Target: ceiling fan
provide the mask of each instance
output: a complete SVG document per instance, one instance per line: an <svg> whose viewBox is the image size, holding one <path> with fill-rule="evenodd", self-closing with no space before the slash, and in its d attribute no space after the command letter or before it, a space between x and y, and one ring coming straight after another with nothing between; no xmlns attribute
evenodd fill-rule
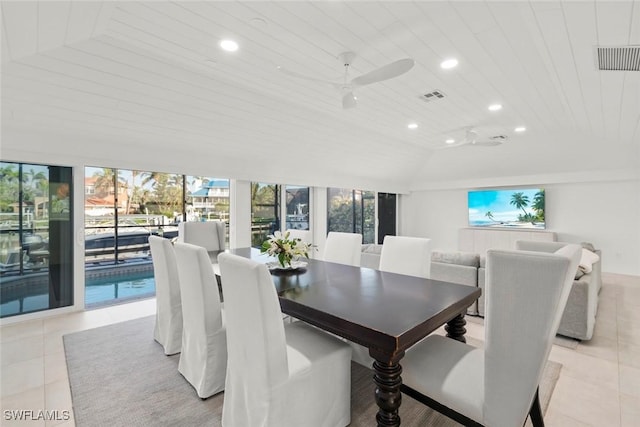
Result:
<svg viewBox="0 0 640 427"><path fill-rule="evenodd" d="M502 144L507 141L508 137L505 135L495 135L484 138L480 138L477 130L473 128L466 128L465 133L464 139L460 141L456 141L448 144L439 148L444 149L458 147L469 145L479 147L488 147L497 146Z"/></svg>
<svg viewBox="0 0 640 427"><path fill-rule="evenodd" d="M292 77L315 81L328 84L340 90L342 97L342 105L344 109L354 108L357 104L357 98L354 92L356 88L397 77L409 71L415 65L415 61L410 58L401 59L354 78L350 79L349 72L349 68L357 55L352 52L344 52L337 56L345 68L343 82L333 82L315 78L300 74L286 69L280 66L277 67L280 71Z"/></svg>

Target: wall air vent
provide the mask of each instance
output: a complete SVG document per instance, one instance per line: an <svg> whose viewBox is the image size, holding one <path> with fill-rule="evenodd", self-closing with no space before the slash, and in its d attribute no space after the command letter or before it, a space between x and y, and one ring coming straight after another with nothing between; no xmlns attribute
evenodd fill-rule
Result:
<svg viewBox="0 0 640 427"><path fill-rule="evenodd" d="M433 90L433 91L423 94L422 94L418 97L425 102L429 102L437 100L445 97L445 95L442 91L438 90Z"/></svg>
<svg viewBox="0 0 640 427"><path fill-rule="evenodd" d="M599 70L618 71L640 71L640 46L620 46L616 47L596 47L596 57L597 65Z"/></svg>

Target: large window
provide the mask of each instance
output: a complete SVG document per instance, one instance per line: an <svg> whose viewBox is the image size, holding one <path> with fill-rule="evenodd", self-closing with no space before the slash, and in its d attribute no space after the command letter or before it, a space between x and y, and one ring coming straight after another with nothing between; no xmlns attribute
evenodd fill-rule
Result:
<svg viewBox="0 0 640 427"><path fill-rule="evenodd" d="M253 247L258 247L266 240L268 235L280 229L280 186L275 184L257 183L251 183L251 226L252 230L251 237Z"/></svg>
<svg viewBox="0 0 640 427"><path fill-rule="evenodd" d="M86 167L85 172L85 242L86 282L85 303L89 306L125 299L154 295L155 291L148 239L151 234L171 239L178 236L178 222L185 221L229 220L229 180L147 171Z"/></svg>
<svg viewBox="0 0 640 427"><path fill-rule="evenodd" d="M286 229L309 230L309 196L310 191L309 187L287 185L285 186L286 208L286 222L285 227Z"/></svg>
<svg viewBox="0 0 640 427"><path fill-rule="evenodd" d="M252 247L259 247L266 240L268 235L280 230L296 229L301 230L310 230L310 188L304 186L251 183Z"/></svg>
<svg viewBox="0 0 640 427"><path fill-rule="evenodd" d="M0 162L0 318L9 316L73 305L73 233L72 226L73 210L72 171L70 167L51 166L6 162Z"/></svg>
<svg viewBox="0 0 640 427"><path fill-rule="evenodd" d="M230 181L226 179L196 176L186 176L186 206L183 218L176 218L176 220L197 221L210 221L215 220L224 221L226 225L226 242L228 247L229 239L230 199Z"/></svg>
<svg viewBox="0 0 640 427"><path fill-rule="evenodd" d="M351 189L328 188L328 203L327 230L340 232L359 233L363 235L363 243L375 243L375 193L370 191L355 190Z"/></svg>

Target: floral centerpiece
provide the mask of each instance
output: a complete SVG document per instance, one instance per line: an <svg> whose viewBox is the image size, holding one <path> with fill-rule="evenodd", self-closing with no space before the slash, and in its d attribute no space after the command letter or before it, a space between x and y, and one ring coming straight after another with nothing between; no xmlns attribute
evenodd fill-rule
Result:
<svg viewBox="0 0 640 427"><path fill-rule="evenodd" d="M301 257L305 257L308 258L308 253L312 245L303 241L298 238L290 238L290 232L283 233L277 230L273 235L268 235L268 240L264 241L261 247L261 253L266 253L270 256L276 257L280 265L284 268L288 268L292 267L292 261L294 261Z"/></svg>

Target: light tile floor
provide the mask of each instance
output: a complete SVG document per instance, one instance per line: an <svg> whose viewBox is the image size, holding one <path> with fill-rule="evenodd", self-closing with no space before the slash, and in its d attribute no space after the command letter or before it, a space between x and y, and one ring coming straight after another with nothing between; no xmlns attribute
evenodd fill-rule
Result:
<svg viewBox="0 0 640 427"><path fill-rule="evenodd" d="M604 273L594 338L587 342L579 344L575 350L557 346L553 347L550 359L563 364L562 370L545 417L546 425L552 427L592 426L597 427L640 427L640 277ZM71 398L62 339L63 334L97 327L155 314L155 300L151 299L111 307L2 326L0 332L1 426L74 426ZM57 420L14 421L9 419L11 414L8 410L34 410L34 417L41 410L57 411ZM482 339L483 325L468 322L467 336ZM70 419L66 420L64 411L69 411Z"/></svg>

